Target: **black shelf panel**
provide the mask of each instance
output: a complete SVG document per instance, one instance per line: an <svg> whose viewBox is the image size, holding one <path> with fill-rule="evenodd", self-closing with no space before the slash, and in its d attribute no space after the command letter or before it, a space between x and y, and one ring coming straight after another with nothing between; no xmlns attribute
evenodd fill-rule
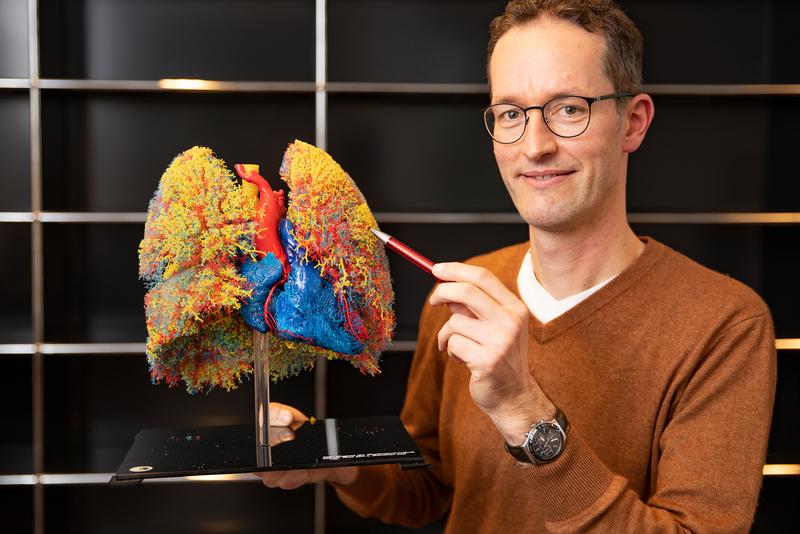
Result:
<svg viewBox="0 0 800 534"><path fill-rule="evenodd" d="M51 342L140 342L146 338L143 300L146 290L138 278L138 245L143 236L143 225L44 225L44 268L45 340Z"/></svg>
<svg viewBox="0 0 800 534"><path fill-rule="evenodd" d="M328 47L329 79L338 82L408 82L485 83L485 55L489 23L494 16L501 13L505 2L497 0L450 0L442 2L398 2L391 0L331 0L328 4ZM769 83L798 83L794 54L796 33L794 22L800 17L800 5L783 0L745 0L732 4L718 0L695 2L687 0L633 0L619 2L645 35L644 81L650 83L736 84ZM352 20L359 20L357 31L352 28Z"/></svg>
<svg viewBox="0 0 800 534"><path fill-rule="evenodd" d="M0 308L0 343L33 343L31 292L31 225L16 223L0 223L0 243L2 243L4 261L0 262L0 279L5 280L0 286L0 300L3 304Z"/></svg>
<svg viewBox="0 0 800 534"><path fill-rule="evenodd" d="M792 525L796 525L796 510L797 502L800 502L800 477L765 477L763 481L757 509L751 534L770 534L778 532L789 532L793 530Z"/></svg>
<svg viewBox="0 0 800 534"><path fill-rule="evenodd" d="M30 211L31 207L30 156L31 149L30 142L30 113L29 98L27 93L12 92L0 92L0 146L0 161L2 161L2 170L0 170L0 211Z"/></svg>
<svg viewBox="0 0 800 534"><path fill-rule="evenodd" d="M32 486L0 486L0 499L3 503L4 516L3 523L3 531L12 534L33 534L34 531L32 519L34 515L33 502L34 504L34 490Z"/></svg>
<svg viewBox="0 0 800 534"><path fill-rule="evenodd" d="M0 419L3 425L3 429L0 433L0 474L24 474L33 472L33 456L32 435L33 431L32 390L32 385L29 379L32 373L32 360L30 356L3 356L1 360L3 368L3 372L7 379L4 386L0 391Z"/></svg>
<svg viewBox="0 0 800 534"><path fill-rule="evenodd" d="M291 492L267 488L258 483L221 484L204 483L183 485L178 488L170 484L147 484L140 486L117 487L101 486L49 486L45 488L45 526L48 531L91 533L115 532L121 534L138 534L144 532L194 533L203 532L233 532L251 534L267 532L313 532L314 518L314 488L309 486Z"/></svg>
<svg viewBox="0 0 800 534"><path fill-rule="evenodd" d="M177 154L195 145L209 146L232 168L233 164L243 162L260 163L265 176L276 176L285 148L296 138L314 142L314 95L149 94L85 93L54 91L43 95L43 161L44 209L56 211L106 211L145 212L163 172ZM281 180L275 179L272 185L277 188Z"/></svg>
<svg viewBox="0 0 800 534"><path fill-rule="evenodd" d="M137 1L133 0L43 0L40 4L41 76L48 78L77 78L122 80L176 78L196 78L220 80L314 80L314 0L242 0L235 2L211 1L189 4L182 0Z"/></svg>
<svg viewBox="0 0 800 534"><path fill-rule="evenodd" d="M444 2L398 2L390 0L331 0L328 4L328 79L332 81L476 83L485 82L484 62L489 21L502 10L504 2L498 1L451 0ZM358 21L354 30L352 21Z"/></svg>
<svg viewBox="0 0 800 534"><path fill-rule="evenodd" d="M0 78L27 78L29 74L29 62L28 15L28 2L23 0L0 0Z"/></svg>
<svg viewBox="0 0 800 534"><path fill-rule="evenodd" d="M697 2L686 0L621 0L620 4L643 33L645 42L643 79L649 83L798 83L795 57L796 29L794 22L800 15L800 5L784 0L744 0L733 3L716 0Z"/></svg>
<svg viewBox="0 0 800 534"><path fill-rule="evenodd" d="M630 156L628 183L629 210L633 212L664 211L797 211L800 188L789 169L794 148L791 142L796 121L800 120L800 101L791 97L714 98L655 97L656 117L640 150Z"/></svg>
<svg viewBox="0 0 800 534"><path fill-rule="evenodd" d="M797 409L800 404L800 390L797 386L800 382L800 358L797 354L781 350L778 354L778 377L776 393L768 451L766 462L775 464L792 463L800 463L800 452L797 446L800 441L800 428L797 424Z"/></svg>

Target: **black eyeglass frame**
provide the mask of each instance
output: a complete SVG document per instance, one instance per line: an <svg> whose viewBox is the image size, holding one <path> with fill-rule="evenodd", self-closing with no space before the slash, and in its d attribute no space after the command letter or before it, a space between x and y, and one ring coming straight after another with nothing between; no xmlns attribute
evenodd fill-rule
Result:
<svg viewBox="0 0 800 534"><path fill-rule="evenodd" d="M568 139L578 137L586 131L591 121L591 115L592 105L596 102L609 99L626 98L636 96L636 93L614 93L595 97L588 97L577 95L564 95L556 97L546 102L542 105L536 106L522 107L512 103L500 102L490 105L483 110L484 125L491 138L496 142L502 144L512 144L517 142L524 137L530 119L528 112L535 109L539 110L542 116L544 123L552 134L558 137ZM589 116L583 130L576 134L567 136L559 134L552 130L544 114L544 109L552 102L565 98L579 98L586 101L589 112ZM487 112L493 108L501 105L514 106L522 111L525 117L525 121L520 136L516 139L512 141L500 141L495 138L490 129L487 120Z"/></svg>

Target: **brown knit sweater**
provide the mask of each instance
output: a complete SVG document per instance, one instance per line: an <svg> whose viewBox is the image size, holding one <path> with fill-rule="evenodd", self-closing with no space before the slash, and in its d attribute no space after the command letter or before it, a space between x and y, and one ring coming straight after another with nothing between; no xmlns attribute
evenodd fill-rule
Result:
<svg viewBox="0 0 800 534"><path fill-rule="evenodd" d="M359 514L409 526L424 525L450 510L446 532L610 532L748 532L758 497L770 423L776 376L774 337L769 311L760 298L746 286L703 267L654 240L645 238L645 250L633 264L598 292L544 326L531 315L529 326L529 368L549 397L565 412L571 425L564 453L553 463L540 466L519 464L503 450L503 437L468 396L469 369L437 351L436 334L450 314L445 306L424 307L402 418L433 469L403 472L395 466L362 467L354 484L336 489L343 502ZM529 244L525 243L474 258L468 262L487 267L516 293L516 275Z"/></svg>

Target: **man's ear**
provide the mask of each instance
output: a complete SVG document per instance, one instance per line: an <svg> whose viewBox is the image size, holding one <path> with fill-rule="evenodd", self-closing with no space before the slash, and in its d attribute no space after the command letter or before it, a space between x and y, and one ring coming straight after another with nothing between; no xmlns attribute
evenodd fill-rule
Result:
<svg viewBox="0 0 800 534"><path fill-rule="evenodd" d="M624 111L622 149L626 153L631 153L636 151L641 144L645 136L654 117L654 104L652 98L647 93L640 93L632 98L628 103Z"/></svg>

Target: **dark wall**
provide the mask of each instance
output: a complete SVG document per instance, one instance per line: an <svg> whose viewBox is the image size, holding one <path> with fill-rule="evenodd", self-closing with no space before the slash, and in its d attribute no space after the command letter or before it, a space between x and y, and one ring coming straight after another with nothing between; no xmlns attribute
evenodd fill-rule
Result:
<svg viewBox="0 0 800 534"><path fill-rule="evenodd" d="M204 93L93 89L84 83L78 90L41 89L42 208L48 212L144 212L164 168L176 153L195 144L210 146L227 162L259 160L263 168L277 170L284 147L295 138L315 141L315 100L313 92ZM39 48L41 79L118 80L192 79L314 82L315 12L314 0L39 0ZM795 142L800 116L798 96L753 96L743 89L730 96L700 96L689 88L676 96L654 90L657 115L646 142L630 161L629 209L635 213L800 212ZM503 187L479 116L487 96L466 91L438 94L422 89L411 93L331 91L326 116L328 150L356 180L375 212L514 212ZM136 255L143 225L101 222L43 223L44 285L43 339L34 339L31 222L0 222L0 349L11 344L143 342L146 336ZM115 471L137 430L144 427L244 423L252 418L253 394L248 387L196 397L150 384L143 354L53 354L44 356L44 473L107 473ZM485 83L484 64L488 23L504 2L483 0L330 0L327 4L328 82ZM622 4L645 34L645 82L649 84L800 84L796 29L800 4L775 0L703 1L638 0ZM315 498L310 487L291 493L267 490L257 483L165 485L118 489L95 484L44 487L45 528L53 532L311 532ZM800 229L796 224L636 224L634 228L752 286L772 307L778 338L800 338L800 319L797 315ZM0 91L0 213L31 212L31 91L7 82ZM5 379L0 398L0 476L34 473L33 355L4 355L0 350ZM399 413L412 354L388 352L379 378L363 378L347 365L335 361L328 368L328 416ZM527 238L522 224L468 224L394 223L384 229L436 259L460 259ZM778 392L767 462L800 464L800 433L795 422L800 409L800 359L794 350L780 350ZM0 0L0 79L29 80L28 1ZM800 501L800 477L766 477L754 532L782 532L794 526L792 505ZM398 340L414 340L418 313L431 280L414 268L392 256L391 266L397 294ZM0 484L3 532L32 532L34 511L32 486ZM405 532L354 516L329 493L325 520L328 532ZM275 385L272 398L314 412L314 379L310 373Z"/></svg>

